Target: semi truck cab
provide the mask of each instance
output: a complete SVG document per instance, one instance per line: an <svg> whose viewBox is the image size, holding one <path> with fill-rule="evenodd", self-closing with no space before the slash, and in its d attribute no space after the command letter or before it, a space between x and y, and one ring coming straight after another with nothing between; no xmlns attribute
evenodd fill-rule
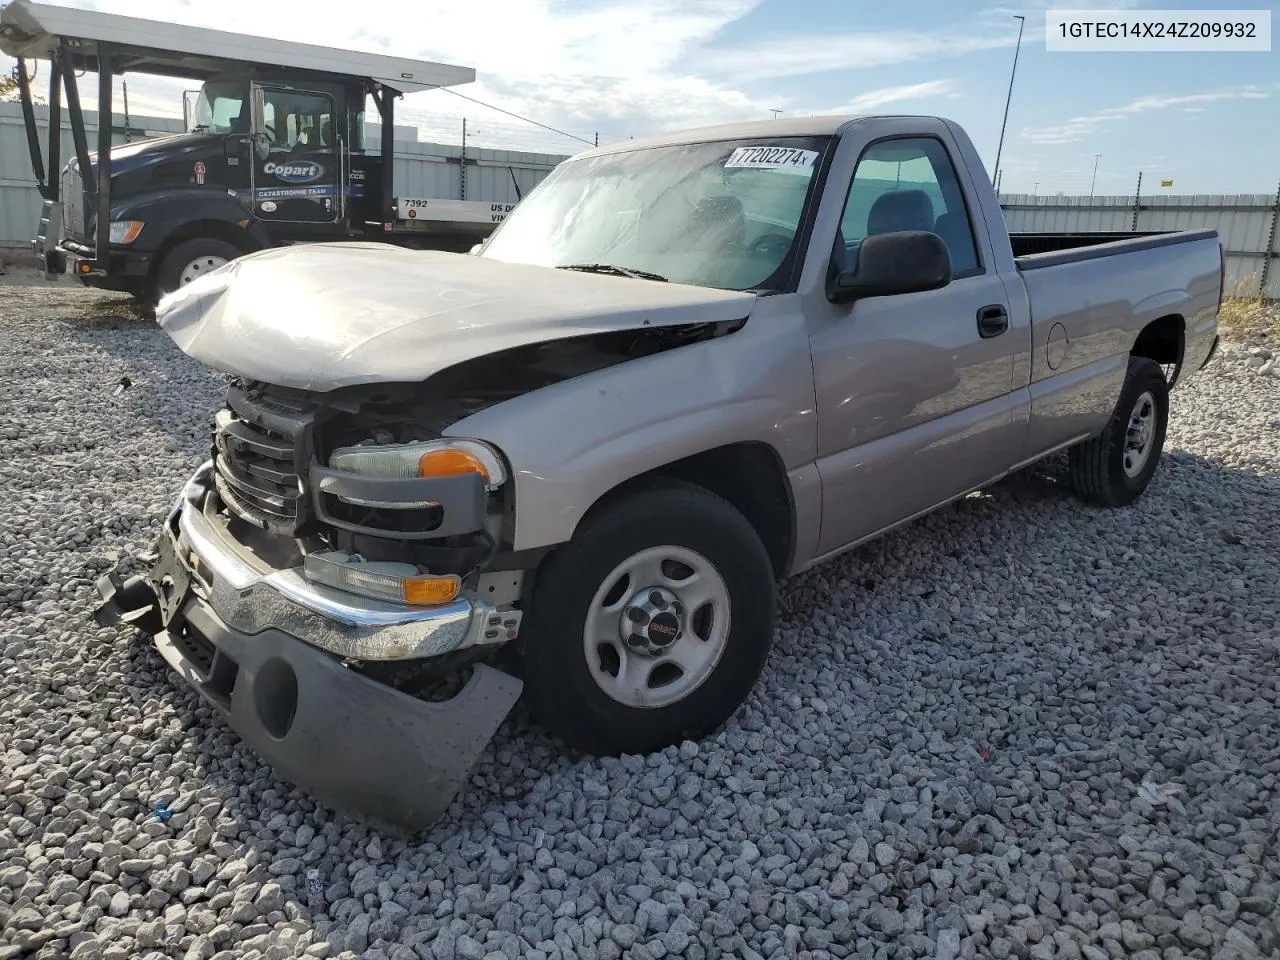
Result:
<svg viewBox="0 0 1280 960"><path fill-rule="evenodd" d="M96 182L96 157L91 159L88 178L82 175L78 159L66 163L61 174L63 203L61 252L68 256L72 269L97 286L125 291L150 300L246 252L292 242L345 239L366 234L373 223L380 229L381 157L366 154L364 136L365 87L359 82L334 82L257 69L249 76L224 76L206 81L199 90L184 133L112 148L110 244L105 272L90 269L95 257L94 212L85 205L86 183Z"/></svg>
<svg viewBox="0 0 1280 960"><path fill-rule="evenodd" d="M463 253L488 235L511 207L506 197L477 201L395 197L393 176L394 103L404 93L471 82L476 74L470 68L347 51L16 0L0 8L0 50L18 59L18 76L32 165L43 199L41 225L33 244L49 277L68 271L88 285L127 292L150 302L241 255L270 247L300 242L363 239ZM190 78L201 83L192 102L184 98L185 133L112 146L111 123L99 124L96 152L91 154L76 75L87 70L97 72L99 115L110 118L114 75L132 71ZM27 57L49 61L47 165L36 120ZM375 150L365 143L365 109L371 100L381 124L381 142ZM61 161L63 98L75 148L71 161Z"/></svg>

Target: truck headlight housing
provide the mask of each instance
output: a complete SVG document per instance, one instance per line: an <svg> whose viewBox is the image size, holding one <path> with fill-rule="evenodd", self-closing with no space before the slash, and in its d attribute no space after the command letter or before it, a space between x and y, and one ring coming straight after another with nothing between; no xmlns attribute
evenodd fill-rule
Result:
<svg viewBox="0 0 1280 960"><path fill-rule="evenodd" d="M402 479L455 476L473 474L481 476L487 491L495 491L505 483L506 473L501 456L484 442L471 440L443 439L439 440L394 444L363 444L336 449L328 460L331 469L368 477ZM400 509L412 509L430 506L428 502L374 502L341 496L344 501L364 506Z"/></svg>
<svg viewBox="0 0 1280 960"><path fill-rule="evenodd" d="M123 221L112 221L109 225L109 243L119 245L128 245L135 240L145 225L144 221L134 220L127 220Z"/></svg>

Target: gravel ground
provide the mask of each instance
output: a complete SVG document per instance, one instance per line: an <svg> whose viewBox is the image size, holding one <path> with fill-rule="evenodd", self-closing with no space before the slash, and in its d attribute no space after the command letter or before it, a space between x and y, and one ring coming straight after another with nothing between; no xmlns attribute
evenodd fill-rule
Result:
<svg viewBox="0 0 1280 960"><path fill-rule="evenodd" d="M0 957L104 958L467 957L836 957L1229 958L1279 955L1280 583L1280 379L1252 374L1244 347L1229 349L1176 394L1166 458L1148 495L1129 511L1086 509L1064 492L1062 461L1050 461L786 585L777 643L761 685L725 731L653 756L604 761L567 756L517 708L479 764L471 785L425 842L413 846L332 816L279 782L128 630L97 628L89 618L94 580L114 559L144 549L184 478L203 457L221 385L122 302L76 289L0 286L0 927ZM309 901L305 876L319 870L324 893Z"/></svg>

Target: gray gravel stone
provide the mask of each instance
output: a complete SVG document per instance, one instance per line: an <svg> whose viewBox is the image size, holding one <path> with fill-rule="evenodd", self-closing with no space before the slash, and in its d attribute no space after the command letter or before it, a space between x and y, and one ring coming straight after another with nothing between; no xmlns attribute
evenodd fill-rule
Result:
<svg viewBox="0 0 1280 960"><path fill-rule="evenodd" d="M1280 703L1273 679L1280 661L1280 510L1280 378L1256 376L1233 348L1177 388L1164 459L1149 494L1125 510L1088 509L1066 495L1061 456L783 584L776 645L755 692L723 730L647 757L571 758L517 710L481 759L468 789L437 829L409 844L326 812L271 772L134 632L92 624L93 583L114 560L148 550L182 481L208 454L207 426L225 381L179 355L165 334L120 301L62 283L0 289L0 490L0 930L0 959L316 958L677 957L1067 958L1269 957L1280 951L1274 926L1280 871L1271 830L1280 812ZM321 870L325 902L309 904L305 883L308 869ZM167 824L149 815L161 798L174 813ZM126 373L135 385L117 398L110 393Z"/></svg>
<svg viewBox="0 0 1280 960"><path fill-rule="evenodd" d="M961 946L961 940L959 931L952 929L947 929L939 932L937 939L937 945L936 960L955 960L960 956Z"/></svg>
<svg viewBox="0 0 1280 960"><path fill-rule="evenodd" d="M868 925L888 936L894 937L902 933L905 927L903 916L895 909L885 906L881 906L873 909L867 918Z"/></svg>

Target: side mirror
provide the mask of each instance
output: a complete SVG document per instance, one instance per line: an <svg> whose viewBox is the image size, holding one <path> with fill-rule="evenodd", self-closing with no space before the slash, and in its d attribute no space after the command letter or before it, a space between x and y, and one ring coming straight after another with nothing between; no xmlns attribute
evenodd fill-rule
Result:
<svg viewBox="0 0 1280 960"><path fill-rule="evenodd" d="M857 299L939 289L949 284L951 277L951 265L949 252L943 240L935 233L923 231L904 231L868 236L859 245L856 262L852 268L841 262L845 257L833 257L827 284L827 298L834 303L848 303Z"/></svg>

